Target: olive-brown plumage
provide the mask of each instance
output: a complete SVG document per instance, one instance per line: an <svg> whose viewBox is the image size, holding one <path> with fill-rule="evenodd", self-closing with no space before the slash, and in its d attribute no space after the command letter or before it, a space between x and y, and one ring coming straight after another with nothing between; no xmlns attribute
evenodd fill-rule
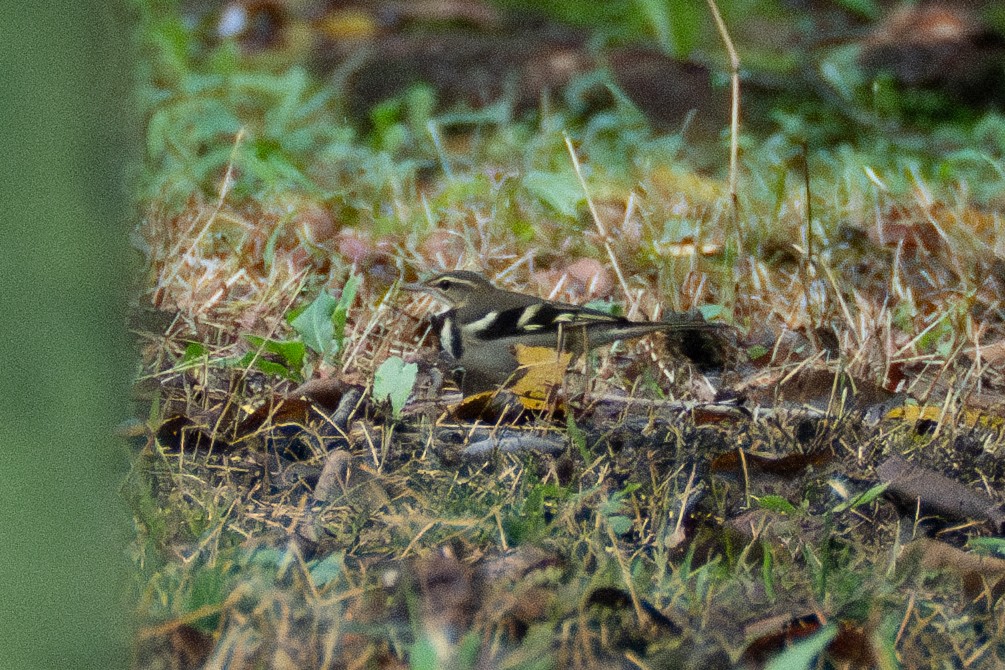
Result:
<svg viewBox="0 0 1005 670"><path fill-rule="evenodd" d="M660 331L706 330L718 327L704 321L699 315L673 314L659 322L637 322L578 305L546 300L529 295L497 288L480 274L468 271L454 271L437 275L419 284L405 284L403 288L432 295L448 308L435 318L442 350L456 361L460 374L462 391L466 394L498 388L507 382L520 365L514 354L515 344L560 349L579 355L595 347Z"/></svg>

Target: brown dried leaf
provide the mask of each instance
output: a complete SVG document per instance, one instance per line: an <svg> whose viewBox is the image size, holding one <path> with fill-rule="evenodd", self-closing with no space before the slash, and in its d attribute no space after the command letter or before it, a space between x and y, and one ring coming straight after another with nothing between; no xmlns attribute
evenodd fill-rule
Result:
<svg viewBox="0 0 1005 670"><path fill-rule="evenodd" d="M592 258L581 258L568 265L562 270L577 287L581 291L587 295L596 296L609 295L615 286L612 275L605 265Z"/></svg>
<svg viewBox="0 0 1005 670"><path fill-rule="evenodd" d="M421 559L416 566L417 578L422 594L422 615L424 626L429 633L439 639L454 640L471 626L480 598L474 578L474 572L471 567L462 562L446 547L439 551L433 552Z"/></svg>
<svg viewBox="0 0 1005 670"><path fill-rule="evenodd" d="M869 406L879 404L888 400L893 395L872 382L854 377L843 372L820 366L821 367L804 367L794 373L787 373L781 370L769 370L747 381L736 390L745 394L760 405L771 405L778 401L792 402L809 405L822 409L828 409L832 400L841 401L843 396L861 406Z"/></svg>
<svg viewBox="0 0 1005 670"><path fill-rule="evenodd" d="M903 86L942 90L954 94L962 104L984 104L1000 95L1001 73L1001 56L1005 48L1005 37L979 21L975 13L962 3L928 2L903 4L889 14L863 42L860 62L868 72L888 71Z"/></svg>
<svg viewBox="0 0 1005 670"><path fill-rule="evenodd" d="M792 617L782 615L756 622L746 628L747 637L754 635L760 635L748 645L741 657L741 666L753 668L762 667L788 646L805 638L819 630L824 623L818 614L813 613ZM837 633L827 648L827 655L841 667L845 668L864 669L876 667L876 658L872 641L865 628L861 625L846 620L840 621Z"/></svg>
<svg viewBox="0 0 1005 670"><path fill-rule="evenodd" d="M1000 598L1005 584L1005 559L971 553L943 542L927 538L921 538L903 547L901 562L910 569L917 569L924 572L941 571L952 573L961 579L964 596L970 601L975 601L986 593L990 596L992 606Z"/></svg>
<svg viewBox="0 0 1005 670"><path fill-rule="evenodd" d="M484 391L465 397L458 403L449 409L450 414L456 421L481 421L492 424L508 423L512 424L518 422L526 409L519 399L511 393L503 389L498 391Z"/></svg>
<svg viewBox="0 0 1005 670"><path fill-rule="evenodd" d="M885 494L912 512L920 502L923 514L932 514L957 519L976 519L988 522L997 530L1005 526L1005 515L992 499L982 492L973 490L957 481L935 471L910 462L898 455L893 455L877 467L877 474L882 481L890 484Z"/></svg>
<svg viewBox="0 0 1005 670"><path fill-rule="evenodd" d="M1005 362L1005 340L999 340L989 344L984 344L979 347L970 347L964 350L965 355L975 359L979 357L982 361L991 365L1001 367Z"/></svg>
<svg viewBox="0 0 1005 670"><path fill-rule="evenodd" d="M175 415L165 420L157 430L156 439L169 452L208 450L213 450L219 452L228 452L233 449L233 445L216 434L208 423L198 422L185 415Z"/></svg>
<svg viewBox="0 0 1005 670"><path fill-rule="evenodd" d="M874 228L869 229L870 237L873 242L882 246L894 248L901 247L906 251L911 252L922 250L931 255L943 249L943 239L933 224L925 219L916 221L887 221Z"/></svg>
<svg viewBox="0 0 1005 670"><path fill-rule="evenodd" d="M740 658L740 667L760 668L767 664L770 659L785 649L788 645L803 639L818 631L823 625L818 615L811 613L798 616L786 615L779 615L755 622L745 628L745 638L755 638L748 644Z"/></svg>
<svg viewBox="0 0 1005 670"><path fill-rule="evenodd" d="M816 451L800 454L792 454L779 458L770 458L740 451L732 451L721 455L713 459L711 466L713 473L743 475L745 465L747 473L756 474L763 474L787 478L795 477L808 468L824 465L834 458L834 452L828 448Z"/></svg>
<svg viewBox="0 0 1005 670"><path fill-rule="evenodd" d="M327 414L336 411L346 397L362 398L362 387L354 385L332 377L312 380L306 382L284 396L275 395L257 408L237 425L236 432L237 437L245 437L255 432L268 423L293 423L304 425L321 413Z"/></svg>

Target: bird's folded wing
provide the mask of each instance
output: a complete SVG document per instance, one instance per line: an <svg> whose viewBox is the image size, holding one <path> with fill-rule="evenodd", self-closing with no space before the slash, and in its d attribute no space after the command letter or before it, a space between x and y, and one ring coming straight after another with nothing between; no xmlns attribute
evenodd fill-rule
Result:
<svg viewBox="0 0 1005 670"><path fill-rule="evenodd" d="M525 306L488 312L483 317L462 326L465 334L483 339L500 339L547 332L555 332L561 327L583 324L606 323L614 325L630 324L627 320L597 311L575 307L539 302Z"/></svg>

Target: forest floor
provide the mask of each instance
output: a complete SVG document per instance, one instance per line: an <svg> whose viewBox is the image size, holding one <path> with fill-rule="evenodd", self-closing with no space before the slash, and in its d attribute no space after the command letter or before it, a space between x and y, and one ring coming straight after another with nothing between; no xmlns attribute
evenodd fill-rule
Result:
<svg viewBox="0 0 1005 670"><path fill-rule="evenodd" d="M1000 667L1005 661L1005 332L1001 146L1005 119L992 112L936 132L883 118L851 139L804 148L857 114L844 110L794 129L792 115L755 116L767 88L752 84L734 195L729 188L728 75L697 102L699 117L654 116L632 98L653 99L642 84L694 68L629 49L605 54L624 95L598 75L580 33L542 23L515 42L404 40L397 31L374 39L361 79L315 55L312 69L272 61L301 60L305 48L231 42L207 47L197 27L150 10L141 28L150 59L144 86L148 151L134 240L145 261L131 322L142 362L135 381L134 465L122 489L134 512L138 636L135 667L420 668ZM505 288L655 320L668 311L700 310L720 331L616 344L539 383L543 404L502 394L488 407L476 406L444 381L428 319L438 306L399 285L454 267L479 270ZM457 78L405 87L375 107L362 93L397 75L372 64L426 61L437 45L478 56L446 63ZM543 72L562 53L578 65L553 100L513 72ZM466 107L476 62L503 102ZM330 32L377 21L362 11L313 21ZM501 53L526 53L528 61L499 60L500 75L484 68ZM344 122L366 104L363 123Z"/></svg>

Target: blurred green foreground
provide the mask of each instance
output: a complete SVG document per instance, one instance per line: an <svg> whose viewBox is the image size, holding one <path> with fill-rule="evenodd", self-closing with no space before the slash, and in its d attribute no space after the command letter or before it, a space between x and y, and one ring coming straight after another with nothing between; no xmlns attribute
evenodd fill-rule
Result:
<svg viewBox="0 0 1005 670"><path fill-rule="evenodd" d="M127 280L123 155L130 142L128 34L119 8L96 2L60 3L33 2L9 6L2 21L3 84L0 88L4 143L0 202L3 210L0 299L3 408L0 412L0 525L0 666L6 670L25 668L125 668L130 635L123 588L126 560L122 547L127 518L118 490L126 458L111 434L122 417L123 388L132 360L124 340L123 289Z"/></svg>

